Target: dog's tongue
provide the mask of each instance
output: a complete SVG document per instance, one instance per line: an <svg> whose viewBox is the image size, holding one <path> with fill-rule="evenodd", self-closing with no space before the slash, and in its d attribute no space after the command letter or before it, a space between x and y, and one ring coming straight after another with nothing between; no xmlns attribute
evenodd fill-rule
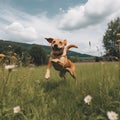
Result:
<svg viewBox="0 0 120 120"><path fill-rule="evenodd" d="M59 54L59 51L53 51L53 54Z"/></svg>

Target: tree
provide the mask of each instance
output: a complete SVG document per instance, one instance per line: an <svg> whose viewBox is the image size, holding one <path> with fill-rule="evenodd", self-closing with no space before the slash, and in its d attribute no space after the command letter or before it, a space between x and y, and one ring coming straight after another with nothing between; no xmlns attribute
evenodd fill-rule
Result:
<svg viewBox="0 0 120 120"><path fill-rule="evenodd" d="M120 33L120 18L118 17L119 18L112 20L109 24L108 22L108 27L106 31L104 36L103 37L103 43L106 50L106 55L117 56L118 57L119 56L118 45L117 41L118 37L117 39L117 33Z"/></svg>
<svg viewBox="0 0 120 120"><path fill-rule="evenodd" d="M31 55L32 61L35 65L41 65L46 63L47 59L47 54L45 50L39 45L35 45L30 49L29 54Z"/></svg>
<svg viewBox="0 0 120 120"><path fill-rule="evenodd" d="M23 51L21 47L19 46L20 47L16 47L15 46L14 51L20 58L22 55L22 51Z"/></svg>

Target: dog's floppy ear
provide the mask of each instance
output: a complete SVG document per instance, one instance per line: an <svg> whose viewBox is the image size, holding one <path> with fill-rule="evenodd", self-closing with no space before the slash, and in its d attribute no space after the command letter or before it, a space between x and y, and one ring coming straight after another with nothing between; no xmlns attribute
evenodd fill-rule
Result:
<svg viewBox="0 0 120 120"><path fill-rule="evenodd" d="M64 40L64 44L66 47L67 43L67 40Z"/></svg>
<svg viewBox="0 0 120 120"><path fill-rule="evenodd" d="M52 43L53 39L54 38L44 38L50 43Z"/></svg>

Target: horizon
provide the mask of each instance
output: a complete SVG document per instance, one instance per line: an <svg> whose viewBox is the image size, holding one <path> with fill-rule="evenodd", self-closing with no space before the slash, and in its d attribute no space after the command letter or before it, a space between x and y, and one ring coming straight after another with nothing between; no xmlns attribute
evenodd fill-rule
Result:
<svg viewBox="0 0 120 120"><path fill-rule="evenodd" d="M21 44L34 45L34 43L30 43L32 44L28 43L20 42L7 40L0 39L0 41L7 42L16 43L17 44ZM78 52L72 50L68 50L70 51L78 54L90 56L89 57L91 56L92 57L97 57L99 56L94 56L89 54ZM39 45L45 47L52 47L49 45L44 45L35 43L35 45ZM11 44L10 43L10 45L11 45Z"/></svg>

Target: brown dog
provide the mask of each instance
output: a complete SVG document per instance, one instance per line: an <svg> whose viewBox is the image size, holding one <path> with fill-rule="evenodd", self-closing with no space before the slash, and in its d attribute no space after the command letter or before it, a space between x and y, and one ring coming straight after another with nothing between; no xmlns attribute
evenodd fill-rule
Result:
<svg viewBox="0 0 120 120"><path fill-rule="evenodd" d="M44 38L50 43L51 43L52 52L51 53L48 63L46 72L45 77L47 80L50 76L50 68L51 64L52 64L54 68L60 72L60 74L59 72L60 77L64 77L65 80L65 76L66 72L69 72L74 79L76 80L75 66L74 63L71 62L67 57L67 51L72 47L78 48L76 45L72 44L71 44L67 46L66 47L67 43L67 40L63 40L51 38Z"/></svg>

